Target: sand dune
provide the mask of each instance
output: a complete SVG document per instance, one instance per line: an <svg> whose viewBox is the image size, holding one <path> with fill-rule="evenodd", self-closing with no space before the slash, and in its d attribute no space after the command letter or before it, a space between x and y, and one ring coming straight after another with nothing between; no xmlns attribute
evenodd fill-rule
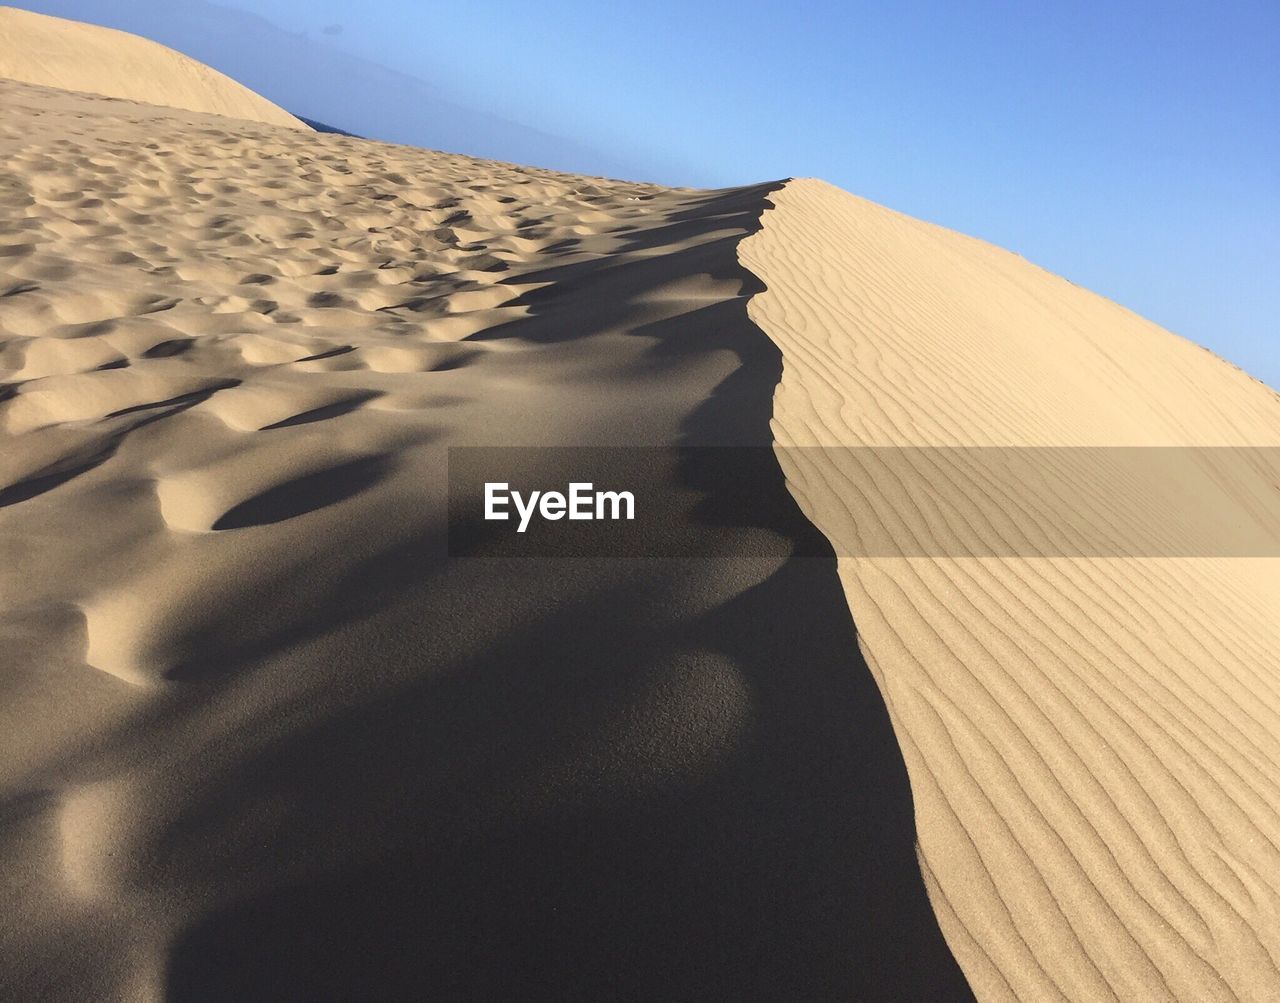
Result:
<svg viewBox="0 0 1280 1003"><path fill-rule="evenodd" d="M137 35L9 7L0 7L0 77L29 83L303 129L310 127L234 80L182 54Z"/></svg>
<svg viewBox="0 0 1280 1003"><path fill-rule="evenodd" d="M395 143L466 152L471 156L520 162L579 173L632 177L636 168L625 156L591 148L578 137L557 136L504 117L490 109L457 103L446 96L451 91L437 66L423 65L421 78L393 70L329 44L329 38L285 30L243 4L236 6L199 0L23 0L26 7L81 21L141 34L210 65L298 115L365 136ZM667 166L660 171L679 178L679 169Z"/></svg>
<svg viewBox="0 0 1280 1003"><path fill-rule="evenodd" d="M966 985L943 941L916 862L906 771L826 551L791 501L771 451L769 418L781 357L745 312L760 284L736 261L738 243L758 226L771 185L724 192L672 191L270 127L0 82L4 229L0 241L0 687L1 994L18 998L583 998L964 998ZM695 506L730 554L716 559L450 557L446 548L449 448L484 445L751 446L750 499L716 472L642 450L632 480ZM559 477L552 454L529 459Z"/></svg>
<svg viewBox="0 0 1280 1003"><path fill-rule="evenodd" d="M955 446L1274 447L1280 444L1280 400L1274 391L1200 348L999 248L894 213L818 182L802 180L774 194L761 231L742 244L742 260L769 288L751 300L749 314L783 350L784 370L772 422L791 491L834 545L864 652L885 696L911 772L924 874L948 941L981 999L1268 1000L1280 993L1280 563L1270 558L1063 556L1047 536L1007 557L966 556L969 526L959 518L931 557L868 557L865 540L881 528L907 552L941 510L1015 512L1033 484L1003 492L991 479L975 480ZM1252 512L1272 541L1280 538L1277 450L1265 453L1254 485L1224 450L1201 450L1186 483L1196 492L1218 485ZM927 464L928 490L903 498L874 452L816 446L942 447L909 452ZM1147 518L1158 521L1163 498L1148 497ZM1075 452L1038 450L1046 465Z"/></svg>
<svg viewBox="0 0 1280 1003"><path fill-rule="evenodd" d="M1199 348L1006 252L805 180L710 192L622 183L310 132L237 104L228 117L0 80L0 844L0 995L19 999L490 998L1273 999L1280 984L1279 559L1228 555L1219 528L1177 521L1178 502L1207 498L1249 542L1280 536L1278 395ZM475 557L451 551L451 480L463 446L515 446L534 475L565 481L564 446L609 447L698 534L726 544L714 557L513 556L482 537ZM1121 447L1174 449L1176 487L1094 517L1091 481L1134 474Z"/></svg>

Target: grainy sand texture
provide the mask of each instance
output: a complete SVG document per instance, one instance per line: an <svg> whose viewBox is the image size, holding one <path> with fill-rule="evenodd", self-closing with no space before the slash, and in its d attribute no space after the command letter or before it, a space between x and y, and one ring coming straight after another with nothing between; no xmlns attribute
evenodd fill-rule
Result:
<svg viewBox="0 0 1280 1003"><path fill-rule="evenodd" d="M1222 489L1272 542L1280 536L1280 399L1274 391L1204 350L1008 252L869 203L821 182L800 180L774 194L761 231L742 244L742 260L769 288L750 301L749 314L783 350L784 367L772 423L792 492L841 554L840 574L867 658L891 712L911 776L923 870L946 937L980 999L1266 1000L1280 994L1280 559L1215 556L1209 548L1190 557L1062 556L1046 534L1012 557L966 556L971 521L1019 511L1020 491L974 478L959 447L1274 447L1244 471L1233 450L1200 450L1183 483L1195 491ZM912 452L928 465L928 491L904 498L870 451L803 449L829 445L941 447ZM948 505L964 513L947 545L927 557L868 557L859 537L882 530L907 550ZM1081 454L1039 449L1045 465ZM1156 521L1166 498L1150 497L1148 513ZM1105 472L1095 461L1080 476Z"/></svg>
<svg viewBox="0 0 1280 1003"><path fill-rule="evenodd" d="M584 177L313 132L237 85L152 43L0 8L0 39L22 38L25 61L1 49L0 119L0 999L70 1000L413 999L1266 1000L1280 997L1280 558L1214 553L1212 527L1179 528L1197 547L1173 556L1124 551L1134 523L1100 513L1105 547L1067 554L1039 494L971 461L970 447L1038 448L1028 480L1055 485L1094 475L1068 447L1185 449L1185 492L1218 499L1261 540L1280 534L1280 474L1265 447L1280 447L1280 398L1201 349L1009 253L806 180L708 192ZM573 479L552 447L655 447L634 475L663 496L695 499L693 522L729 545L713 557L520 557L449 552L450 449L512 445L551 484ZM706 446L751 459L750 491ZM1009 539L1008 554L974 544L982 525ZM123 85L148 76L145 105Z"/></svg>
<svg viewBox="0 0 1280 1003"><path fill-rule="evenodd" d="M886 711L862 658L830 549L794 505L772 456L769 417L782 366L777 348L747 317L747 298L762 287L735 257L776 185L706 193L592 179L0 82L4 158L0 546L3 899L1 996L56 999L501 998L965 998L967 986L941 935L916 861L908 777ZM744 500L709 471L674 462L636 472L650 487L698 495L700 511L734 542L722 558L449 558L447 548L448 449L457 445L745 446L769 460Z"/></svg>

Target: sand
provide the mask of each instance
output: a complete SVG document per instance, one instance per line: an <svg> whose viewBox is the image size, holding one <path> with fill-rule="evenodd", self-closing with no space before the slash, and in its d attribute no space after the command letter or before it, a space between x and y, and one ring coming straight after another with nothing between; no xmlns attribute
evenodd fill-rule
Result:
<svg viewBox="0 0 1280 1003"><path fill-rule="evenodd" d="M917 865L906 769L855 634L829 548L796 508L773 457L769 420L782 357L745 311L760 284L736 261L738 243L757 228L773 185L721 192L674 191L184 113L0 81L4 162L0 377L0 798L4 852L0 996L59 999L662 997L965 998L965 982L944 943ZM748 446L750 498L717 471L642 452L632 478L695 507L729 555L713 558L450 558L446 545L449 448L493 445ZM554 457L531 456L563 485Z"/></svg>
<svg viewBox="0 0 1280 1003"><path fill-rule="evenodd" d="M1118 447L1182 447L1186 495L1209 498L1264 540L1280 528L1274 457L1227 448L1280 446L1277 394L1203 350L1004 251L805 180L710 192L590 178L357 139L101 96L0 79L0 902L0 997L58 999L452 998L1271 999L1280 985L1278 558L1217 555L1218 527L1175 525L1186 554L1150 556L1143 533L1169 524L1165 498L1104 524L1097 551L1073 555L1059 531L1092 496L1065 489ZM516 557L482 540L479 557L450 553L450 449L526 445L521 463L563 486L564 456L538 447L635 447L625 469L722 550L715 557ZM1032 467L968 466L977 447L1013 447Z"/></svg>
<svg viewBox="0 0 1280 1003"><path fill-rule="evenodd" d="M1217 556L1207 547L1182 557L1063 555L1046 535L1007 557L967 556L968 526L959 519L931 557L870 556L860 538L881 529L906 549L948 503L985 514L1015 512L1035 487L976 480L952 451L918 450L930 488L903 498L869 452L795 448L822 446L1280 446L1280 400L1274 391L1200 348L1004 250L906 217L816 181L797 181L774 194L761 231L742 244L741 259L769 288L749 303L749 314L783 350L784 374L775 399L773 427L790 489L841 556L840 574L866 656L888 704L911 774L923 870L947 940L980 999L1263 1000L1280 993L1280 559ZM1265 454L1253 477L1226 450L1201 452L1187 478L1193 493L1217 486L1247 509L1272 541L1280 537L1277 451ZM1076 454L1045 449L1037 462L1052 465ZM1118 521L1117 534L1135 534L1143 521ZM1149 496L1147 514L1158 521L1163 498Z"/></svg>
<svg viewBox="0 0 1280 1003"><path fill-rule="evenodd" d="M309 127L266 99L216 70L155 42L129 33L0 5L0 78L266 123L309 131Z"/></svg>

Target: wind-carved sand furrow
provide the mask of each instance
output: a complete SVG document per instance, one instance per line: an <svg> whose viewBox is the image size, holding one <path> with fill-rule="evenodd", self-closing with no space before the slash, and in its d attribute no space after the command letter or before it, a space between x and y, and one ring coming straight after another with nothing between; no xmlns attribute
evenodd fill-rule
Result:
<svg viewBox="0 0 1280 1003"><path fill-rule="evenodd" d="M1074 642L1067 638L1052 638L1058 642L1050 647L1055 652L1050 656L1057 664L1062 664L1063 655L1077 654L1092 659L1105 660L1107 656L1105 651L1083 633L1076 633ZM1088 684L1096 694L1100 683L1115 697L1120 697L1120 707L1125 709L1125 713L1121 715L1112 703L1104 702L1102 706L1106 708L1104 713L1115 716L1117 722L1136 712L1142 716L1142 710L1114 687L1108 687L1105 673L1099 673L1098 684ZM1025 596L1009 592L997 600L1009 603L1012 608L1022 607L1023 611L1018 615L1030 618L1030 622L1035 622L1036 614L1025 608ZM1126 655L1123 668L1141 672L1142 663ZM1083 609L1078 607L1067 614L1080 621L1090 616ZM1047 632L1056 634L1054 620L1039 616L1040 622L1044 624ZM1172 719L1177 727L1181 728L1183 735L1198 742L1196 732L1187 730ZM1216 732L1204 727L1199 734L1211 738ZM1154 652L1148 651L1151 661L1159 661ZM1038 647L1044 638L1037 638L1033 640ZM1184 755L1188 754L1184 745L1181 750ZM1052 589L1053 583L1047 583ZM1105 609L1101 615L1105 618ZM1159 711L1163 708L1152 708ZM1197 749L1193 754L1199 754Z"/></svg>
<svg viewBox="0 0 1280 1003"><path fill-rule="evenodd" d="M1056 834L1065 835L1069 835L1075 827L1070 820L1059 817L1051 830ZM1032 861L1038 861L1043 859L1045 850L1036 851L1025 842L1025 837L1018 837L1019 844L1024 847L1027 854L1027 860ZM1143 922L1137 922L1130 922L1128 929L1124 928L1113 928L1112 933L1122 939L1124 939L1135 931L1143 928ZM1006 814L1005 817L1010 827L1009 832L1013 834L1024 828L1024 824L1019 824L1020 814ZM1044 801L1042 806L1052 810L1052 802L1055 798L1052 791L1049 791L1050 796ZM1011 785L1012 792L1015 794L1014 803L1018 803L1019 784L1014 780ZM1075 897L1068 897L1061 903L1063 908L1074 905ZM1119 889L1115 889L1114 895L1122 901L1124 897L1123 888ZM1115 911L1109 906L1105 906L1105 910L1113 919L1117 919ZM1093 860L1088 857L1084 857L1085 862L1090 865L1095 866L1101 861ZM1128 878L1121 876L1120 881L1121 885L1128 884ZM1092 880L1088 882L1092 887L1096 887L1096 883ZM1105 857L1108 852L1102 849L1101 856ZM1037 811L1035 815L1043 820L1043 816ZM1066 852L1070 852L1069 844L1064 844L1066 847ZM1076 817L1080 817L1079 812L1075 812ZM1097 847L1088 847L1084 849L1095 849ZM929 697L929 699L936 699L936 697ZM1001 761L996 762L1002 766ZM1143 902L1144 906L1149 903ZM1033 805L1037 801L1032 801ZM1092 834L1096 835L1096 831Z"/></svg>
<svg viewBox="0 0 1280 1003"><path fill-rule="evenodd" d="M1113 986L1130 978L1159 978L1162 986L1167 988L1148 950L1150 933L1160 925L1148 901L1134 890L1078 807L1073 806L1072 819L1063 819L1053 802L1062 794L1038 782L1034 788L1026 786L972 720L955 706L927 696L952 738L952 745L965 760L976 763L983 774L996 780L987 789L1003 789L1008 801L992 801L991 807L1009 833L1024 850L1025 860L1039 871L1042 860L1080 869L1086 879L1077 885L1070 896L1060 898L1047 881L1045 887L1096 973ZM1089 910L1106 917L1107 937L1083 938L1080 931L1089 929ZM1122 886L1115 905L1109 902L1091 871ZM1122 922L1118 909L1126 905L1128 923ZM1072 843L1084 844L1080 853L1072 850ZM1185 940L1175 947L1193 950ZM1075 831L1087 829L1087 840ZM1034 809L1028 813L1022 806L1029 803Z"/></svg>
<svg viewBox="0 0 1280 1003"><path fill-rule="evenodd" d="M1086 765L1083 776L1086 785L1090 785L1100 792L1105 804L1094 804L1087 813L1082 805L1077 813L1079 818L1086 821L1093 831L1093 835L1098 836L1096 824L1106 824L1117 811L1116 796L1107 791L1100 779L1101 776L1113 776L1113 770L1118 766L1121 771L1125 770L1123 762L1112 755L1113 762L1105 764L1112 769L1105 772ZM1088 697L1083 701L1080 713L1071 705L1066 694L1059 685L1057 689L1057 703L1065 711L1073 714L1086 729L1092 730L1088 714L1082 712L1088 710ZM1122 844L1128 840L1137 840L1142 859L1149 859L1148 848L1142 844L1139 834L1125 823L1121 816L1118 820L1125 830L1112 836L1120 839ZM1094 756L1112 751L1104 743L1099 749L1093 743L1089 743L1079 751L1082 756ZM1143 792L1139 789L1123 791L1121 795L1143 797ZM1104 846L1100 851L1105 855L1110 856L1112 851ZM1103 702L1103 713L1112 713L1111 709ZM1179 895L1181 902L1190 908L1190 904L1183 896ZM1095 692L1089 692L1089 697L1097 700L1099 695ZM1098 822L1088 823L1091 814ZM1061 737L1060 730L1053 728L1057 737ZM1079 804L1079 795L1072 798ZM1034 716L1035 712L1033 704L1030 713ZM1158 879L1165 876L1157 872ZM1062 668L1070 668L1064 664ZM1091 737L1097 737L1095 732ZM1122 878L1127 882L1129 878ZM1200 921L1197 914L1196 921Z"/></svg>
<svg viewBox="0 0 1280 1003"><path fill-rule="evenodd" d="M1031 953L1026 937L1033 931L1021 929L995 881L993 871L982 863L982 851L968 828L961 823L957 804L977 783L958 758L936 759L931 763L925 759L916 775L912 776L917 815L925 805L949 821L959 837L951 845L950 852L965 860L973 877L966 896L970 908L976 898L989 924L981 937L973 936L948 901L945 908L938 907L939 898L945 899L946 887L940 887L924 853L918 853L920 866L945 929L956 929L957 935L951 941L953 949L959 951L958 941L970 949L966 957L975 958L983 979L976 979L973 968L967 972L971 982L983 986L1000 985L1016 998L1039 999L1066 999L1061 987ZM939 722L924 696L917 693L912 706L929 708L929 717L918 727L908 732L898 731L909 762L920 761L916 740L949 744L947 732L930 728ZM912 656L902 646L900 637L889 631L880 654L908 661ZM874 600L863 604L860 631L871 625L884 626L883 612ZM883 671L874 652L868 652L867 664L882 688L886 689ZM980 969L983 958L992 964L992 970ZM890 703L891 714L898 712ZM896 642L896 650L888 650Z"/></svg>
<svg viewBox="0 0 1280 1003"><path fill-rule="evenodd" d="M995 694L987 692L988 699L995 699L998 706L1009 706L1013 714L1008 720L1010 725L1002 732L1010 732L1022 740L1023 749L1011 748L1013 765L1036 763L1037 755L1033 752L1028 755L1027 735L1013 722L1025 718L1042 718L1058 738L1062 733L1053 725L1052 720L1038 713L1033 704L1028 706L1024 701L1030 695L1022 691L1023 703L1006 696L997 700ZM1063 818L1060 807L1056 812L1060 819L1055 828L1066 831L1079 828L1082 822L1094 844L1087 849L1092 850L1092 857L1102 859L1089 861L1106 867L1106 858L1111 857L1111 852L1105 845L1099 842L1096 827L1088 821L1088 816L1083 807L1072 796L1065 800L1070 818ZM1047 807L1051 808L1061 792L1050 789L1039 798ZM1117 871L1116 878L1121 887L1129 885L1129 877ZM1095 784L1099 781L1097 774L1086 768L1083 775ZM921 611L913 608L915 615L929 622ZM1087 728L1087 719L1082 715L1077 715ZM992 733L1001 736L1002 730L997 727ZM1011 772L1014 784L1020 784ZM1042 768L1038 773L1043 776L1045 772ZM1111 806L1114 811L1114 801L1110 801ZM909 604L905 596L902 601Z"/></svg>
<svg viewBox="0 0 1280 1003"><path fill-rule="evenodd" d="M947 938L980 997L987 999L1267 999L1280 995L1280 774L1280 558L1216 554L1212 526L1194 526L1203 556L1128 556L1138 520L1082 494L1073 517L1092 530L1097 551L1069 556L1056 513L1072 511L1073 494L998 479L947 450L970 446L1041 447L1047 483L1069 485L1127 472L1052 447L1100 447L1108 463L1128 462L1106 447L1280 447L1280 397L1233 367L1122 309L989 245L890 212L819 183L804 180L773 194L761 231L739 245L740 258L768 288L751 299L750 315L783 351L784 370L774 401L774 443L794 497L833 544L862 647L886 699L912 776L922 869ZM1274 471L1259 474L1206 453L1187 473L1267 527L1280 526ZM847 451L848 447L931 447L904 460L915 479ZM1176 512L1171 498L1155 496L1140 513L1157 529ZM920 557L873 556L877 539L908 553L930 540ZM1007 555L981 556L994 539Z"/></svg>
<svg viewBox="0 0 1280 1003"><path fill-rule="evenodd" d="M1106 658L1106 653L1079 634L1079 639L1075 645L1067 644L1067 650L1091 657ZM1198 733L1208 738L1212 738L1218 735L1218 731L1207 726L1206 722L1200 721L1201 726ZM1024 601L1022 596L1009 592L1005 601L1017 605L1022 605ZM1055 622L1051 619L1043 622L1045 630L1051 637L1055 636ZM1141 662L1130 659L1128 665L1131 670L1139 673L1143 672L1143 666ZM1148 649L1145 653L1150 660L1158 663L1158 659L1154 652ZM1152 683L1157 687L1163 689L1163 685L1158 678L1153 678ZM1196 730L1186 732L1194 741L1198 741ZM1174 711L1181 706L1180 702L1175 698L1172 702ZM1028 570L1035 572L1039 570L1038 565L1031 565ZM1022 616L1035 615L1024 609ZM963 571L965 566L959 565L956 571ZM993 624L998 622L997 618L992 620ZM1157 706L1156 711L1165 710ZM1035 638L1037 644L1041 638ZM1052 588L1051 583L1046 583ZM1253 784L1248 784L1251 789ZM1104 678L1102 683L1106 685Z"/></svg>
<svg viewBox="0 0 1280 1003"><path fill-rule="evenodd" d="M944 720L934 707L931 698L923 697L926 714L917 724L917 733L949 752L947 775L935 774L945 791L957 795L955 803L949 803L952 815L969 838L976 832L996 830L1009 837L1013 851L1001 864L1013 863L1012 867L993 866L987 862L989 842L973 838L968 839L974 855L991 879L991 887L998 900L997 914L992 921L1016 932L1016 944L1029 951L1034 940L1049 936L1055 951L1079 947L1079 939L1061 905L1023 845L1011 836L1007 820L1001 815L985 790L978 775L970 770ZM1075 986L1083 984L1089 992L1095 992L1102 977L1090 955L1081 949L1082 971L1069 973ZM1064 989L1050 957L1049 963L1037 966L1058 992ZM1028 905L1035 909L1035 924L1019 924L1017 912ZM978 820L964 825L962 814Z"/></svg>
<svg viewBox="0 0 1280 1003"><path fill-rule="evenodd" d="M982 943L972 938L957 918L949 902L940 888L936 879L930 872L926 860L921 856L920 866L933 895L933 905L942 920L964 944L964 952L970 959L971 966L981 972L979 981L999 983L1009 996L1017 996L1014 988L1005 977L996 961L985 949ZM1047 1000L1065 1000L1060 991L1055 991L1051 997L1041 991L1040 997ZM936 777L921 778L936 788Z"/></svg>

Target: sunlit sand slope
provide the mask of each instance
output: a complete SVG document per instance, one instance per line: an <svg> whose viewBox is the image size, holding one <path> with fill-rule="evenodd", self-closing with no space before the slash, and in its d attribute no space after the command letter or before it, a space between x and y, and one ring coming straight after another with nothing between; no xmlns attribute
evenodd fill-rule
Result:
<svg viewBox="0 0 1280 1003"><path fill-rule="evenodd" d="M1011 557L965 556L970 539L962 519L930 557L865 557L867 536L909 541L926 528L939 540L939 511L987 517L1019 509L1019 491L983 482L944 449L911 453L931 463L926 490L903 496L868 452L799 450L804 446L1280 446L1280 400L1272 390L1202 349L1010 253L884 209L817 181L796 181L773 194L760 231L741 245L742 261L769 287L750 301L750 315L783 350L784 372L775 400L773 431L791 491L840 554L840 573L864 651L880 685L907 759L917 815L920 862L947 939L981 999L1267 1000L1280 995L1280 560L1262 558L1063 556L1049 543L1025 543ZM1274 464L1245 473L1204 453L1188 482L1227 493L1272 537L1280 525L1280 494ZM1049 449L1041 463L1070 454ZM1153 521L1165 499L1152 497Z"/></svg>
<svg viewBox="0 0 1280 1003"><path fill-rule="evenodd" d="M120 31L72 21L9 7L0 7L0 77L24 82L308 130L302 122L264 98L213 69L153 41Z"/></svg>

